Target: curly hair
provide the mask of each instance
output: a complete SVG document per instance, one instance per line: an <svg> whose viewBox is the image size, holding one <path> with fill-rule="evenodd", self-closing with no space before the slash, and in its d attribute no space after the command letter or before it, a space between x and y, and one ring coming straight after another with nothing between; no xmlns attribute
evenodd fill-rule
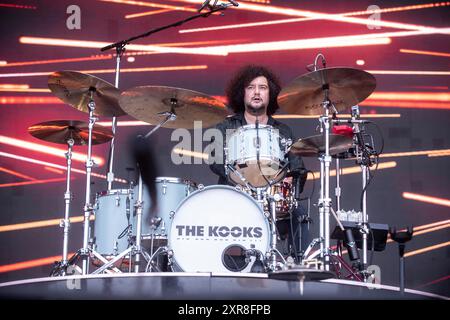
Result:
<svg viewBox="0 0 450 320"><path fill-rule="evenodd" d="M245 94L245 89L256 77L263 76L268 80L269 90L269 103L267 107L267 115L273 115L279 108L277 101L277 97L281 90L280 82L277 76L272 71L265 67L256 65L248 65L239 69L235 75L230 81L225 92L228 100L229 108L235 113L243 113L245 110L244 98Z"/></svg>

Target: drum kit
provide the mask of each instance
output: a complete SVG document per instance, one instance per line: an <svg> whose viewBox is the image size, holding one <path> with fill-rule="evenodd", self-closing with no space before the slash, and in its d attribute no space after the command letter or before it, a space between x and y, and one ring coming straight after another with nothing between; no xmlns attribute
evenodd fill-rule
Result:
<svg viewBox="0 0 450 320"><path fill-rule="evenodd" d="M49 142L66 145L67 183L64 195L65 211L60 225L63 229L63 249L62 260L56 263L52 271L53 276L68 275L68 266L76 266L82 274L133 272L140 272L145 264L145 272L159 271L204 272L261 272L276 273L293 267L277 248L278 238L276 222L289 217L298 205L298 200L295 196L297 185L284 177L289 176L287 156L302 157L317 157L320 162L320 191L319 204L320 236L309 245L319 244L320 248L315 255L319 257L318 268L326 272L334 267L330 245L330 213L336 217L330 196L330 165L333 158L338 162L344 153L360 160L363 175L363 189L367 183L367 161L361 160L366 151L361 136L363 121L359 119L356 106L373 92L376 82L373 76L361 70L346 68L317 68L317 57L314 70L297 78L280 92L278 99L281 109L292 114L319 116L321 134L291 142L286 140L270 125L247 125L237 129L226 140L224 165L230 184L205 186L175 177L157 177L154 181L158 202L156 213L151 212L152 203L147 186L140 175L137 183L123 189L113 189L114 174L113 169L117 116L130 115L155 127L143 138L146 139L160 127L192 129L195 121L202 121L203 127L211 127L225 119L227 115L226 105L216 98L191 90L161 86L139 86L121 92L118 88L118 75L115 86L94 76L73 71L58 71L49 76L48 85L52 93L71 107L88 114L88 121L54 120L33 125L28 130L33 137ZM68 257L71 199L71 164L73 147L87 145L85 198L83 228L83 245L73 257ZM108 188L92 196L91 176L95 165L91 146L110 142L107 180ZM332 134L332 126L342 122L350 124L353 135ZM96 124L98 116L113 118L111 129ZM336 115L352 106L352 120L338 120ZM361 228L367 224L365 194ZM305 254L294 266L304 266L309 257ZM364 246L362 251L367 250L367 234L363 234ZM363 255L363 267L367 264L366 251ZM340 193L336 192L339 210ZM81 268L76 264L82 258Z"/></svg>

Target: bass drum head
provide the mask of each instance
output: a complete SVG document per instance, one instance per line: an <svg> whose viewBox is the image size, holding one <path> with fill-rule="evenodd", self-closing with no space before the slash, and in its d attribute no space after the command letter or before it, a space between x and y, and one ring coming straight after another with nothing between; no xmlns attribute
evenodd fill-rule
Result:
<svg viewBox="0 0 450 320"><path fill-rule="evenodd" d="M229 186L210 186L193 193L180 204L174 215L168 241L169 252L172 254L171 261L174 271L197 272L249 272L256 258L250 257L244 267L241 261L237 261L238 268L230 268L226 266L228 260L233 259L233 254L225 254L225 252L233 252L233 248L246 250L253 249L260 253L262 260L269 249L270 234L268 222L262 210L256 201L248 195Z"/></svg>

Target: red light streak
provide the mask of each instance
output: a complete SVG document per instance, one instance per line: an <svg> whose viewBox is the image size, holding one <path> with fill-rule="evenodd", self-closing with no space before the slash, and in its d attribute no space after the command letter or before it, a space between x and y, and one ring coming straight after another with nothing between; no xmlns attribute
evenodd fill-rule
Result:
<svg viewBox="0 0 450 320"><path fill-rule="evenodd" d="M17 155L0 151L0 156L27 162L55 168L60 169L66 171L66 167L61 165L59 165L52 163L35 159L27 157ZM86 174L86 172L82 170L74 168L73 167L70 171L82 174ZM104 179L106 180L106 176L104 175L99 174L95 173L91 173L92 176ZM123 179L117 178L113 179L115 181L123 183L128 184L128 181Z"/></svg>
<svg viewBox="0 0 450 320"><path fill-rule="evenodd" d="M27 84L0 84L0 89L29 89L29 85Z"/></svg>
<svg viewBox="0 0 450 320"><path fill-rule="evenodd" d="M52 155L59 157L65 158L65 154L67 150L52 147L36 143L30 142L20 139L13 138L0 135L0 143L1 143L17 147ZM72 161L85 162L86 160L86 155L81 153L76 152L72 152ZM105 161L102 157L92 156L94 162L99 165L103 165Z"/></svg>
<svg viewBox="0 0 450 320"><path fill-rule="evenodd" d="M174 66L158 67L136 68L125 68L121 69L121 73L138 72L154 72L173 71L196 70L208 69L208 65L187 65L185 66ZM0 78L5 77L22 77L41 76L45 76L54 72L35 72L33 73L14 73L0 74ZM78 72L84 73L95 74L114 73L117 71L114 69L96 69L92 70L78 70ZM0 103L4 99L0 99Z"/></svg>
<svg viewBox="0 0 450 320"><path fill-rule="evenodd" d="M63 63L78 62L87 61L106 60L110 59L114 56L110 55L98 55L96 56L83 57L75 58L55 59L47 60L23 61L25 62L9 62L0 66L1 67L26 66L31 65L49 64L58 63Z"/></svg>
<svg viewBox="0 0 450 320"><path fill-rule="evenodd" d="M239 7L237 8L232 7L233 9L244 10L289 16L297 16L304 17L327 20L357 24L378 26L401 29L441 33L443 31L436 28L418 25L408 24L388 21L384 19L376 20L360 18L350 17L339 14L329 14L283 7L263 5L246 3L240 3ZM179 1L189 3L198 3L197 0L176 0ZM443 32L448 33L448 30ZM372 12L368 13L372 15Z"/></svg>
<svg viewBox="0 0 450 320"><path fill-rule="evenodd" d="M371 100L367 100L360 103L360 106L383 107L391 107L417 109L439 109L446 110L450 109L450 103L428 102L423 102L401 101L383 101Z"/></svg>
<svg viewBox="0 0 450 320"><path fill-rule="evenodd" d="M430 71L410 70L365 70L368 72L372 74L396 75L436 75L440 76L441 75L445 76L450 75L450 71Z"/></svg>
<svg viewBox="0 0 450 320"><path fill-rule="evenodd" d="M239 24L234 24L218 26L201 28L185 29L179 31L179 33L183 33L200 32L209 31L230 29L263 26L288 23L293 23L307 21L319 20L319 18L292 18L290 19L283 19ZM382 13L403 11L430 8L441 6L449 6L450 2L441 3L427 4L405 6L389 8L384 8L379 10L363 11L359 11L343 13L336 15L344 16L348 16L367 15L377 13Z"/></svg>
<svg viewBox="0 0 450 320"><path fill-rule="evenodd" d="M141 1L121 0L101 0L99 1L121 4L133 5L157 8L161 8L174 10L192 12L197 12L197 9L177 6L166 5L158 3L145 2Z"/></svg>
<svg viewBox="0 0 450 320"><path fill-rule="evenodd" d="M29 185L40 184L44 184L54 182L59 182L66 181L66 178L52 178L54 179L49 179L37 180L21 182L10 183L0 184L0 188L3 187L12 187Z"/></svg>
<svg viewBox="0 0 450 320"><path fill-rule="evenodd" d="M101 48L111 43L106 42L90 41L73 40L65 39L51 38L31 37L23 36L19 38L19 43L40 45L57 46L75 47L88 48ZM189 54L210 55L225 56L226 53L215 50L210 49L204 50L200 50L196 48L185 48L168 46L152 45L135 44L131 44L127 46L127 50L136 51L149 51L161 53L170 53Z"/></svg>
<svg viewBox="0 0 450 320"><path fill-rule="evenodd" d="M416 289L422 288L428 286L436 284L447 280L450 279L450 275L448 275L437 279L421 285L417 286Z"/></svg>
<svg viewBox="0 0 450 320"><path fill-rule="evenodd" d="M36 180L35 178L25 175L13 170L8 169L1 167L0 166L0 171L3 172L19 177L28 180Z"/></svg>
<svg viewBox="0 0 450 320"><path fill-rule="evenodd" d="M0 92L24 92L28 93L35 92L43 92L47 93L48 92L52 92L48 89L44 88L37 88L19 89L6 89L0 88Z"/></svg>
<svg viewBox="0 0 450 320"><path fill-rule="evenodd" d="M35 6L24 5L12 4L8 4L0 3L0 7L5 7L19 9L26 9L35 10L38 8Z"/></svg>
<svg viewBox="0 0 450 320"><path fill-rule="evenodd" d="M49 167L45 166L44 169L51 172L59 174L64 174L64 171Z"/></svg>

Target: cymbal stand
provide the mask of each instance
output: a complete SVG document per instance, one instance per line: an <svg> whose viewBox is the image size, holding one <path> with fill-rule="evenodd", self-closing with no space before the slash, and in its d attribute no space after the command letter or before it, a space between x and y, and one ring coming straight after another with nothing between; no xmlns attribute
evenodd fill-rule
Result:
<svg viewBox="0 0 450 320"><path fill-rule="evenodd" d="M94 166L94 162L92 158L92 131L95 124L97 118L94 116L95 106L95 102L93 98L93 95L95 91L95 88L89 88L89 96L90 96L88 104L89 113L88 140L88 150L86 162L86 187L84 212L83 239L83 247L81 251L81 255L83 256L82 265L82 274L85 275L88 273L89 259L89 252L92 251L89 247L89 238L90 228L89 224L91 215L93 211L93 206L91 202L91 177L92 167Z"/></svg>
<svg viewBox="0 0 450 320"><path fill-rule="evenodd" d="M142 250L141 244L142 240L142 217L144 201L143 200L143 183L141 174L139 169L138 194L138 198L135 205L136 219L136 239L134 244L130 247L125 250L108 262L93 272L92 274L98 274L106 270L110 267L115 263L127 255L134 256L135 265L134 266L134 272L137 273L139 272L140 262L141 261L140 257L142 254L148 263L149 263L154 256L150 257L146 252ZM159 128L167 122L172 121L176 119L176 115L173 109L176 107L177 101L176 99L171 99L172 107L170 112L159 113L167 116L166 118L159 123L159 124L142 138L147 138Z"/></svg>
<svg viewBox="0 0 450 320"><path fill-rule="evenodd" d="M107 189L109 192L112 188L112 184L114 180L113 165L114 161L115 139L116 132L117 128L117 117L113 115L112 120L112 127L111 127L113 135L110 144L109 156L108 167L107 179L108 185ZM125 50L125 45L121 45L116 47L116 62L115 83L115 87L119 89L119 82L120 66L121 58Z"/></svg>
<svg viewBox="0 0 450 320"><path fill-rule="evenodd" d="M71 169L72 155L72 149L74 144L74 140L72 138L68 138L66 141L68 148L66 155L65 153L67 166L66 186L66 190L64 194L65 207L65 211L64 218L60 222L60 227L63 228L63 248L62 261L55 263L55 266L52 271L51 275L56 275L60 273L60 275L65 275L68 264L68 247L70 224L69 214L70 212L70 205L72 198L72 194L70 190Z"/></svg>

